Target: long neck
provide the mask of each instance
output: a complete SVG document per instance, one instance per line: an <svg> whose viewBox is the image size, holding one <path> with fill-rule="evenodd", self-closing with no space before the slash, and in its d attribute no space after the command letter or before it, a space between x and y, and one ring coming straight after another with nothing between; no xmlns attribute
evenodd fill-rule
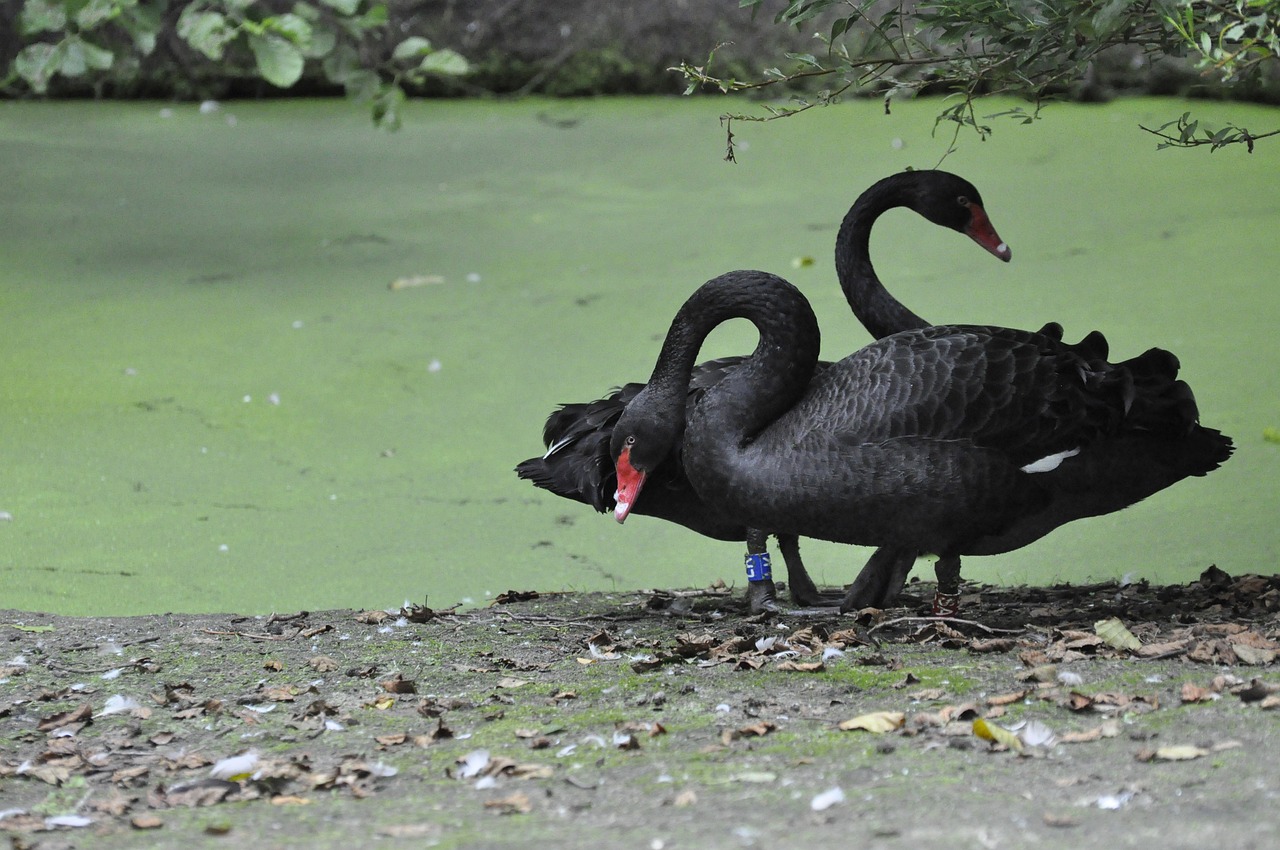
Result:
<svg viewBox="0 0 1280 850"><path fill-rule="evenodd" d="M755 351L701 398L696 411L690 413L690 430L685 436L687 453L694 429L724 446L739 445L762 430L795 403L809 383L819 355L820 337L817 321L806 299L794 286L779 277L763 272L736 270L707 282L685 303L673 321L647 389L653 403L666 409L668 416L679 416L685 404L691 371L703 341L716 326L732 318L745 318L755 325L760 337Z"/></svg>
<svg viewBox="0 0 1280 850"><path fill-rule="evenodd" d="M687 417L684 451L686 467L696 455L704 461L717 457L716 463L731 463L741 449L794 405L812 380L820 346L818 321L802 293L785 280L760 271L735 271L709 282L683 308L672 326L687 324L687 337L672 343L689 353L717 325L735 316L750 320L761 335L754 352L706 393ZM686 388L691 358L680 365ZM651 380L663 380L659 366Z"/></svg>
<svg viewBox="0 0 1280 850"><path fill-rule="evenodd" d="M927 327L929 323L914 313L888 292L878 277L870 259L869 248L870 233L875 220L888 209L909 204L908 189L913 183L910 172L881 180L861 195L846 215L837 236L835 258L837 274L843 291L855 315L876 339L904 330Z"/></svg>

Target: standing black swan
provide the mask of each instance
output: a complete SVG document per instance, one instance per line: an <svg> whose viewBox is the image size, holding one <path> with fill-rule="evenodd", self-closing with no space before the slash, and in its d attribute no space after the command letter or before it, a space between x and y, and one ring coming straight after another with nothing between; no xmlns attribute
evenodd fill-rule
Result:
<svg viewBox="0 0 1280 850"><path fill-rule="evenodd" d="M893 297L880 282L869 257L870 232L876 219L890 208L907 207L938 225L964 233L1001 260L1008 261L1012 254L989 222L979 192L965 179L943 171L917 171L898 173L880 181L861 194L845 216L837 237L835 256L838 277L853 312L877 339L898 331L925 327L929 324ZM546 455L521 462L516 469L518 476L561 496L589 504L602 512L613 510L616 481L608 448L615 421L643 385L632 383L595 402L564 405L547 419L543 435ZM750 529L704 504L689 485L680 464L678 444L669 461L654 470L645 496L631 510L671 521L718 540L747 540L749 567L767 564L766 532ZM906 551L879 551L873 555L856 583L860 604L886 604L898 593L918 553ZM825 601L804 569L795 535L779 534L777 539L788 570L788 580L793 600L799 605L818 605ZM719 381L743 359L734 357L702 363L694 371L689 390L693 397ZM771 579L749 581L748 602L754 612L773 606L775 595ZM1060 335L1061 330L1049 325L1043 332Z"/></svg>
<svg viewBox="0 0 1280 850"><path fill-rule="evenodd" d="M1221 432L1201 427L1192 391L1177 376L1177 358L1156 348L1123 363L1110 364L1085 346L1064 346L1056 336L978 327L932 327L893 334L818 370L819 331L805 297L786 281L764 272L735 271L705 283L677 312L647 386L634 397L614 426L611 445L618 481L616 519L625 520L652 471L659 469L678 445L687 478L703 502L753 528L897 551L938 554L940 591L959 586L960 555L997 554L1022 547L1069 521L1122 509L1186 477L1206 475L1229 457L1234 446ZM712 328L735 316L749 319L761 334L756 350L690 405L690 379L698 349Z"/></svg>

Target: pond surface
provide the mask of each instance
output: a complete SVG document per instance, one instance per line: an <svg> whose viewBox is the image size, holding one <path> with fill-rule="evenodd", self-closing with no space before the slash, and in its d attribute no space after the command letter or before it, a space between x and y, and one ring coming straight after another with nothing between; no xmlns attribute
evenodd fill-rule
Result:
<svg viewBox="0 0 1280 850"><path fill-rule="evenodd" d="M624 526L516 480L511 467L540 450L541 423L556 403L593 399L616 384L646 378L671 315L701 281L731 268L762 268L786 275L810 295L824 328L824 356L839 357L868 342L836 287L831 255L837 223L861 189L896 169L935 165L947 140L929 138L938 103L847 104L771 125L737 125L740 165L722 163L721 100L638 99L560 102L414 104L399 134L373 132L361 108L340 102L232 103L209 115L188 104L0 104L0 311L0 447L0 606L78 614L283 610L483 601L504 589L608 589L741 582L741 549L641 516ZM1032 327L1057 319L1073 339L1102 328L1119 359L1159 344L1178 353L1207 423L1236 437L1238 453L1220 472L1181 484L1119 514L1075 523L1014 554L965 560L968 579L1018 583L1122 577L1183 582L1213 563L1232 573L1277 569L1280 445L1263 441L1263 428L1280 425L1280 350L1273 333L1280 310L1280 143L1260 142L1256 151L1162 151L1135 125L1163 123L1188 107L1178 101L1138 100L1103 106L1053 106L1035 126L1000 125L991 141L966 140L944 165L976 182L1015 260L1005 267L963 239L901 211L883 218L871 246L883 279L926 318ZM869 552L810 542L805 549L813 572L829 585L849 581ZM1196 103L1202 121L1232 117L1258 131L1280 127L1280 111ZM707 356L744 352L754 344L751 328L732 326L713 334Z"/></svg>

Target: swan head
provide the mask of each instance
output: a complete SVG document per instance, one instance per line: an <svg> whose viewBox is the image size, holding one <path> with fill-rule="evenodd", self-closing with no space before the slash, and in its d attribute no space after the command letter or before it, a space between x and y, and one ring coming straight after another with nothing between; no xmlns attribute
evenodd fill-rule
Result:
<svg viewBox="0 0 1280 850"><path fill-rule="evenodd" d="M917 178L907 206L935 224L961 232L996 257L1007 263L1012 257L1011 249L999 236L986 213L980 193L970 182L956 175L941 171L912 172Z"/></svg>
<svg viewBox="0 0 1280 850"><path fill-rule="evenodd" d="M617 488L614 495L615 503L615 518L618 523L623 523L629 514L638 497L647 477L647 473L636 468L630 460L631 445L627 445L622 449L615 462Z"/></svg>
<svg viewBox="0 0 1280 850"><path fill-rule="evenodd" d="M620 523L624 522L634 506L648 476L674 453L683 429L683 409L666 411L647 389L634 397L614 426L610 449L614 460L617 482L615 497L615 519Z"/></svg>

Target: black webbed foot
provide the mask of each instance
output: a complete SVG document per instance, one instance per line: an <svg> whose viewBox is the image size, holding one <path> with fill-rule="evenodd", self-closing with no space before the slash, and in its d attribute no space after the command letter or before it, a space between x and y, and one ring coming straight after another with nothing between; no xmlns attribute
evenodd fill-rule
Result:
<svg viewBox="0 0 1280 850"><path fill-rule="evenodd" d="M903 588L918 553L914 550L883 547L875 551L846 593L840 606L842 612L852 612L867 607L883 608L892 605Z"/></svg>

